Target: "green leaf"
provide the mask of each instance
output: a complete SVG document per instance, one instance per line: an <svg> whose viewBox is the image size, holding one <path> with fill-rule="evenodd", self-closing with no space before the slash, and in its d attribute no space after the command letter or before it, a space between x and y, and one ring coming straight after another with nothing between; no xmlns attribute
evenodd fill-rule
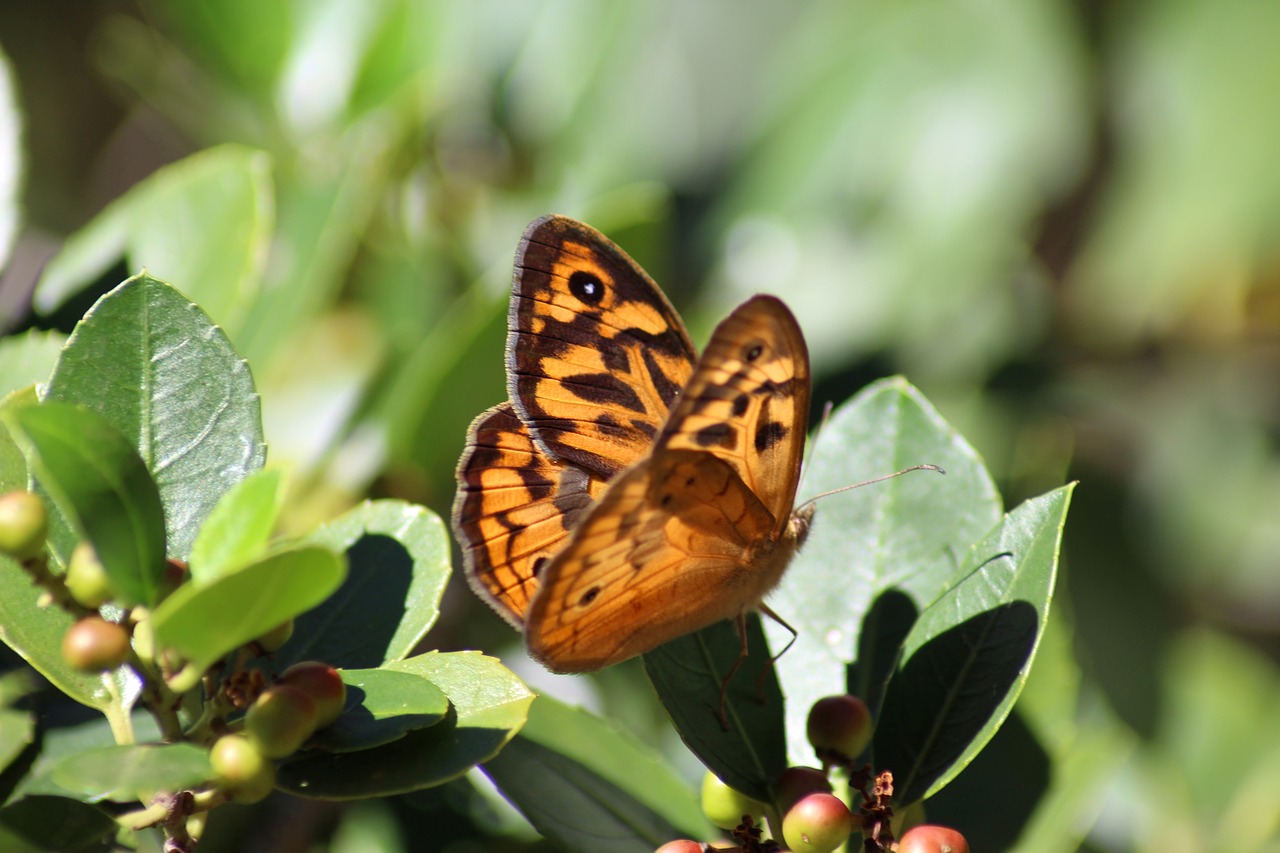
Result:
<svg viewBox="0 0 1280 853"><path fill-rule="evenodd" d="M784 702L758 615L750 614L747 620L748 655L729 682L725 698L728 732L720 726L719 701L722 684L741 653L741 640L735 623L727 620L668 643L644 655L644 668L685 744L707 768L728 785L754 799L771 803L774 783L787 765L784 720Z"/></svg>
<svg viewBox="0 0 1280 853"><path fill-rule="evenodd" d="M22 177L24 172L23 154L24 150L22 114L18 104L17 87L7 57L0 51L0 268L7 267L12 254L16 236L22 219L23 185Z"/></svg>
<svg viewBox="0 0 1280 853"><path fill-rule="evenodd" d="M8 833L9 838L0 837L0 845L7 851L65 851L71 853L82 850L101 850L103 843L113 838L117 829L116 822L100 808L75 800L57 796L29 796L13 801L0 810L0 833Z"/></svg>
<svg viewBox="0 0 1280 853"><path fill-rule="evenodd" d="M321 659L343 669L375 668L387 661L402 660L412 651L438 616L440 600L450 573L450 539L442 520L422 507L395 500L367 501L309 535L305 541L346 553L350 571L340 592L298 621L292 638L275 656L281 667L303 659ZM387 615L400 614L398 622Z"/></svg>
<svg viewBox="0 0 1280 853"><path fill-rule="evenodd" d="M152 605L157 599L165 565L164 515L156 485L133 446L106 418L92 410L64 403L50 402L9 411L6 416L31 448L33 467L41 484L95 548L121 603Z"/></svg>
<svg viewBox="0 0 1280 853"><path fill-rule="evenodd" d="M238 357L224 334L201 310L167 284L144 274L129 279L99 300L75 328L50 382L46 400L76 403L99 412L132 442L156 480L165 509L169 555L185 560L201 524L223 494L263 464L265 453L258 398L247 365Z"/></svg>
<svg viewBox="0 0 1280 853"><path fill-rule="evenodd" d="M205 520L193 543L189 560L192 579L198 583L206 583L262 554L273 530L281 508L283 498L282 477L278 471L257 470L251 473L222 497Z"/></svg>
<svg viewBox="0 0 1280 853"><path fill-rule="evenodd" d="M0 772L6 768L35 741L35 718L31 712L7 708L0 708Z"/></svg>
<svg viewBox="0 0 1280 853"><path fill-rule="evenodd" d="M49 314L124 257L128 268L149 270L157 276L183 284L187 295L226 328L237 328L258 288L274 226L274 208L270 158L266 153L236 145L224 145L198 153L160 169L109 205L83 229L72 235L45 268L32 299L38 312Z"/></svg>
<svg viewBox="0 0 1280 853"><path fill-rule="evenodd" d="M92 715L88 722L48 729L43 733L40 752L26 776L17 784L13 797L44 795L69 796L73 794L51 779L53 771L63 760L91 750L115 746L116 742L110 721L101 715ZM137 742L141 743L157 741L161 736L155 719L150 713L136 709L128 714L121 713L122 719L127 717Z"/></svg>
<svg viewBox="0 0 1280 853"><path fill-rule="evenodd" d="M993 736L1012 708L1028 674L1047 619L1057 569L1062 530L1074 485L1069 485L1021 504L969 552L960 581L922 613L903 644L902 665L890 678L871 747L877 769L894 771L896 801L906 805L936 792L959 773Z"/></svg>
<svg viewBox="0 0 1280 853"><path fill-rule="evenodd" d="M83 704L100 709L107 707L113 699L101 678L76 671L63 662L60 652L61 639L74 620L68 612L56 607L36 607L41 592L18 562L0 555L0 639L50 681L55 687ZM28 487L27 465L6 424L0 427L0 492ZM8 413L19 405L35 405L34 394L20 394L8 396L0 405L0 412Z"/></svg>
<svg viewBox="0 0 1280 853"><path fill-rule="evenodd" d="M436 685L417 674L377 669L361 670L339 670L341 677L347 688L347 702L342 715L335 723L317 732L306 745L334 753L355 751L383 745L399 739L412 730L426 728L440 722L448 711L448 699Z"/></svg>
<svg viewBox="0 0 1280 853"><path fill-rule="evenodd" d="M318 547L302 547L279 552L218 578L206 585L184 584L157 607L152 618L156 641L159 647L171 648L197 666L208 666L230 651L261 636L282 623L316 606L338 588L345 574L344 560L329 549Z"/></svg>
<svg viewBox="0 0 1280 853"><path fill-rule="evenodd" d="M118 800L144 799L156 792L181 790L208 780L212 774L207 750L191 744L113 746L91 750L72 755L59 762L51 771L52 780L67 790L93 800L107 799Z"/></svg>
<svg viewBox="0 0 1280 853"><path fill-rule="evenodd" d="M491 759L524 724L533 695L523 683L494 659L475 652L431 653L388 664L386 669L420 675L440 687L448 697L455 713L431 728L413 731L394 743L364 751L334 755L323 753L303 754L280 765L277 786L297 795L329 800L340 800L392 795L434 786L460 776L477 764Z"/></svg>
<svg viewBox="0 0 1280 853"><path fill-rule="evenodd" d="M844 487L922 463L941 465L946 476L924 470L819 499L811 534L767 603L799 632L794 644L777 663L787 707L788 750L793 764L814 764L803 729L809 707L820 697L849 691L866 696L875 688L866 665L857 669L846 687L847 667L854 662L867 613L882 593L891 589L910 597L916 612L932 601L956 573L961 556L1001 518L1000 497L975 451L945 422L916 389L899 377L874 383L839 408L819 430L801 489L802 497ZM778 626L768 625L772 647L781 649L792 635Z"/></svg>
<svg viewBox="0 0 1280 853"><path fill-rule="evenodd" d="M31 330L22 334L0 339L0 396L35 383L47 381L56 363L65 341L65 336L57 332Z"/></svg>
<svg viewBox="0 0 1280 853"><path fill-rule="evenodd" d="M581 709L571 707L540 695L530 710L528 723L500 754L484 764L483 771L546 838L561 849L648 852L676 837L711 838L716 832L701 813L695 795L660 756L613 725Z"/></svg>

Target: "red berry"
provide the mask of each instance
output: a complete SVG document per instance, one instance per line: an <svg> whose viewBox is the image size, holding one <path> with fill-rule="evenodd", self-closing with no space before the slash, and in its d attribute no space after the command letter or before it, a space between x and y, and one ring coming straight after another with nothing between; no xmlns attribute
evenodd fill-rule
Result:
<svg viewBox="0 0 1280 853"><path fill-rule="evenodd" d="M229 801L247 804L259 802L269 794L274 786L276 777L274 765L242 735L232 734L221 737L210 750L210 761L218 786L227 793Z"/></svg>
<svg viewBox="0 0 1280 853"><path fill-rule="evenodd" d="M668 842L655 850L655 853L703 853L704 849L703 844L695 841L682 839Z"/></svg>
<svg viewBox="0 0 1280 853"><path fill-rule="evenodd" d="M780 775L776 785L776 800L780 811L784 813L803 797L813 793L832 793L832 787L825 773L815 768L798 766L789 767Z"/></svg>
<svg viewBox="0 0 1280 853"><path fill-rule="evenodd" d="M868 708L862 700L853 695L840 695L822 698L815 703L810 710L807 721L807 736L819 756L824 757L833 753L837 756L852 760L864 750L870 741L872 733L871 717Z"/></svg>
<svg viewBox="0 0 1280 853"><path fill-rule="evenodd" d="M337 670L328 664L316 661L304 661L288 667L281 676L279 683L296 688L307 694L315 702L317 718L316 728L322 728L331 724L341 715L346 699L346 686Z"/></svg>
<svg viewBox="0 0 1280 853"><path fill-rule="evenodd" d="M969 846L965 837L955 830L947 827L925 824L911 829L900 839L897 853L969 853Z"/></svg>
<svg viewBox="0 0 1280 853"><path fill-rule="evenodd" d="M64 636L61 648L64 661L74 668L86 672L102 672L115 669L124 663L130 651L130 639L128 631L120 625L95 616L88 616L77 621Z"/></svg>
<svg viewBox="0 0 1280 853"><path fill-rule="evenodd" d="M38 495L24 490L17 490L0 495L0 551L18 560L30 559L42 553L45 545L48 519L44 502Z"/></svg>
<svg viewBox="0 0 1280 853"><path fill-rule="evenodd" d="M282 758L295 753L316 729L316 707L312 699L299 689L285 685L276 685L263 692L245 714L244 731L250 742L267 758Z"/></svg>
<svg viewBox="0 0 1280 853"><path fill-rule="evenodd" d="M853 828L852 815L843 801L831 794L815 793L804 797L788 810L783 819L782 832L788 847L796 853L830 853L838 848L848 840Z"/></svg>

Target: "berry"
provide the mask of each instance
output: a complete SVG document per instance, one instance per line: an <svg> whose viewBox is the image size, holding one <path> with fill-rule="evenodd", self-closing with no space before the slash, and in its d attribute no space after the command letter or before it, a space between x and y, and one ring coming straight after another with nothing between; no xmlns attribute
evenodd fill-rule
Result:
<svg viewBox="0 0 1280 853"><path fill-rule="evenodd" d="M780 811L784 813L805 796L812 793L832 793L832 787L826 775L819 769L808 767L796 766L789 767L780 775L776 785L776 799Z"/></svg>
<svg viewBox="0 0 1280 853"><path fill-rule="evenodd" d="M247 804L259 802L267 796L275 786L275 766L243 735L232 734L223 736L213 746L210 753L210 761L218 787L224 791L232 802Z"/></svg>
<svg viewBox="0 0 1280 853"><path fill-rule="evenodd" d="M702 853L705 849L702 843L690 840L683 839L667 842L655 850L655 853Z"/></svg>
<svg viewBox="0 0 1280 853"><path fill-rule="evenodd" d="M701 806L705 816L718 827L724 829L735 829L742 821L744 814L757 818L763 815L765 808L763 804L744 795L727 785L709 771L704 777L701 792Z"/></svg>
<svg viewBox="0 0 1280 853"><path fill-rule="evenodd" d="M807 737L821 759L831 755L851 760L856 758L866 747L870 741L872 733L871 717L868 708L862 700L852 695L828 696L817 701L810 710L807 721Z"/></svg>
<svg viewBox="0 0 1280 853"><path fill-rule="evenodd" d="M120 625L95 616L88 616L77 621L64 636L61 648L64 661L72 667L85 672L102 672L115 669L124 663L130 651L130 639L128 631Z"/></svg>
<svg viewBox="0 0 1280 853"><path fill-rule="evenodd" d="M295 753L316 729L316 705L310 697L297 688L285 685L276 685L263 692L249 709L244 718L244 731L250 742L267 758L282 758Z"/></svg>
<svg viewBox="0 0 1280 853"><path fill-rule="evenodd" d="M109 579L92 545L86 541L80 541L72 552L63 580L72 598L81 605L87 608L96 610L113 597Z"/></svg>
<svg viewBox="0 0 1280 853"><path fill-rule="evenodd" d="M20 490L0 495L0 552L18 560L26 560L37 556L43 552L47 533L48 519L44 502L37 494Z"/></svg>
<svg viewBox="0 0 1280 853"><path fill-rule="evenodd" d="M796 853L832 853L849 839L853 826L852 816L848 808L839 798L827 793L814 793L804 797L789 809L783 819L782 834L789 848Z"/></svg>
<svg viewBox="0 0 1280 853"><path fill-rule="evenodd" d="M291 637L294 630L294 621L290 619L282 623L263 635L257 638L255 642L262 648L263 652L268 653L274 652L281 648Z"/></svg>
<svg viewBox="0 0 1280 853"><path fill-rule="evenodd" d="M327 664L316 661L305 661L289 666L281 676L279 683L297 688L309 696L315 702L317 719L316 728L323 728L333 723L341 715L346 699L346 686L337 670Z"/></svg>
<svg viewBox="0 0 1280 853"><path fill-rule="evenodd" d="M965 837L955 830L947 827L926 824L911 829L900 839L897 853L969 853L969 846Z"/></svg>

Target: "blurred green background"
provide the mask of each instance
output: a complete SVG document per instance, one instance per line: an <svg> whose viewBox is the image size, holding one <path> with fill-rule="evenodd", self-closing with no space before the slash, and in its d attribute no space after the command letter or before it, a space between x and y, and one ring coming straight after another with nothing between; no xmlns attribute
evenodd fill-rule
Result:
<svg viewBox="0 0 1280 853"><path fill-rule="evenodd" d="M1077 478L1055 618L1016 718L1049 758L1048 789L1027 821L1003 810L1024 784L1017 761L995 767L980 805L949 816L956 826L990 825L984 850L1280 851L1280 452L1280 50L1280 4L1258 0L999 0L867 2L411 2L407 0L64 0L0 6L8 85L0 87L0 316L8 331L69 328L97 294L144 266L204 306L249 361L262 394L271 463L291 474L290 527L301 531L367 495L407 496L447 515L465 426L477 412L503 398L502 351L512 252L526 223L553 210L591 222L633 254L671 294L698 342L735 303L758 290L782 294L798 315L812 349L816 402L841 402L869 380L900 371L914 382L986 457L1010 505ZM209 843L252 849L524 850L537 845L488 799L464 784L348 809L282 798L217 819ZM433 647L489 649L536 685L542 676L521 654L516 637L455 581ZM633 667L575 684L584 701L670 740ZM57 336L28 354L35 366L50 360Z"/></svg>

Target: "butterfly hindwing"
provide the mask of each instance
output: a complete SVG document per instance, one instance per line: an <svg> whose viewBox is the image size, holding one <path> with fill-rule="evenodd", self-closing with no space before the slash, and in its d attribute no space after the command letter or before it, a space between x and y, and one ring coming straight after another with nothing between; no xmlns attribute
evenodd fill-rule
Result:
<svg viewBox="0 0 1280 853"><path fill-rule="evenodd" d="M693 368L696 354L681 321L661 290L632 259L593 228L561 216L548 216L533 222L526 231L517 254L510 311L507 362L509 392L513 406L536 442L553 458L578 466L606 480L647 454Z"/></svg>
<svg viewBox="0 0 1280 853"><path fill-rule="evenodd" d="M522 629L529 602L537 588L537 574L542 565L556 553L585 510L604 490L605 482L577 468L556 462L538 448L508 402L502 403L479 415L470 427L458 470L459 485L453 512L453 525L462 545L465 573L472 588L511 624Z"/></svg>

